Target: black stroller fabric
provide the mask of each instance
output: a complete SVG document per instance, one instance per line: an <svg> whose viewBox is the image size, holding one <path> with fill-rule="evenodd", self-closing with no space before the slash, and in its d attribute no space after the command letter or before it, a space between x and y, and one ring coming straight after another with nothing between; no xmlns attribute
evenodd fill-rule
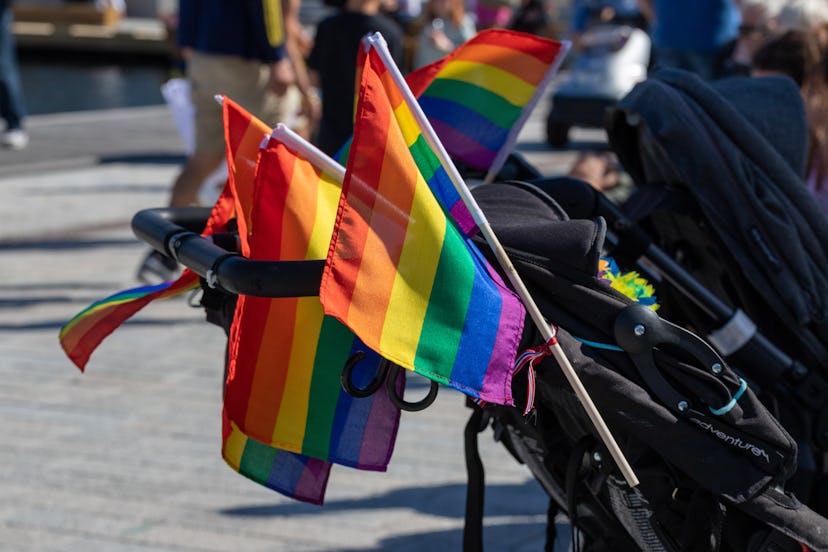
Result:
<svg viewBox="0 0 828 552"><path fill-rule="evenodd" d="M780 533L815 550L828 550L828 523L781 489L796 467L796 443L749 389L715 426L677 413L674 405L663 404L626 352L594 346L615 343L614 326L620 313L634 303L596 278L605 235L604 220L570 220L549 196L531 184L511 183L476 188L474 194L545 317L560 327L558 339L640 479L640 486L631 490L617 473L586 415L554 360L546 359L537 369L536 418L528 423L514 409L486 407L493 424L511 453L528 465L553 500L589 538L590 550L755 550L747 542ZM656 367L677 387L692 395L697 406L724 399L710 382L708 371L678 347L653 351ZM530 329L525 336L525 346L537 345L541 338ZM525 383L518 377L513 388L520 401ZM721 379L736 380L736 375L725 366Z"/></svg>
<svg viewBox="0 0 828 552"><path fill-rule="evenodd" d="M822 514L828 514L828 358L828 324L826 320L828 219L804 185L803 177L808 144L803 104L799 91L791 80L783 77L735 78L707 84L686 71L664 70L637 86L609 115L607 129L611 145L636 183L633 194L621 209L649 232L651 238L718 298L747 315L758 330L793 362L789 365L755 362L756 354L750 343L727 351L734 366L754 382L761 397L796 440L800 448L798 473L788 488L796 488L797 495ZM665 286L661 293L669 316L705 335L720 333L721 322L712 320L676 287Z"/></svg>
<svg viewBox="0 0 828 552"><path fill-rule="evenodd" d="M708 257L731 257L725 277L734 283L721 294L735 296L733 303L744 308L767 332L788 334L789 353L806 347L809 361L828 369L828 328L828 220L803 184L807 149L807 132L802 99L794 83L785 77L735 78L709 83L688 72L664 69L635 87L616 107L607 125L611 146L638 187L624 209L633 219L641 219L662 208L678 211L698 209L710 231L715 234L718 250L702 253ZM682 192L692 197L692 208L677 199ZM678 228L676 239L688 229Z"/></svg>

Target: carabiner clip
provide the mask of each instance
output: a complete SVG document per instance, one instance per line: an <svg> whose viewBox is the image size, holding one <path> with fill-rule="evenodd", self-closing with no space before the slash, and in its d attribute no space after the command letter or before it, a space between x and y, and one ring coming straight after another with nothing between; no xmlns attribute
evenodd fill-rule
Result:
<svg viewBox="0 0 828 552"><path fill-rule="evenodd" d="M405 400L401 393L404 394L404 383L402 389L398 389L397 383L400 367L386 359L381 359L377 366L377 370L372 381L364 387L359 387L353 383L353 371L357 364L366 358L367 354L363 351L357 351L348 360L342 370L341 379L342 388L350 395L355 398L366 398L377 392L385 380L389 400L401 410L412 412L422 411L433 403L438 393L438 384L430 379L430 388L428 394L418 402L410 402Z"/></svg>
<svg viewBox="0 0 828 552"><path fill-rule="evenodd" d="M373 379L369 384L362 388L357 387L352 380L353 370L357 363L363 360L366 356L365 351L357 351L348 360L343 368L341 376L341 384L344 390L350 395L355 398L365 398L372 395L379 389L386 377L391 363L385 359L381 359L377 367L377 371Z"/></svg>
<svg viewBox="0 0 828 552"><path fill-rule="evenodd" d="M429 380L430 388L428 393L422 400L415 402L407 402L398 392L396 382L400 367L395 364L391 363L386 380L386 384L389 398L394 405L404 411L415 412L424 410L432 404L436 398L439 387L436 381ZM402 391L404 395L404 387Z"/></svg>

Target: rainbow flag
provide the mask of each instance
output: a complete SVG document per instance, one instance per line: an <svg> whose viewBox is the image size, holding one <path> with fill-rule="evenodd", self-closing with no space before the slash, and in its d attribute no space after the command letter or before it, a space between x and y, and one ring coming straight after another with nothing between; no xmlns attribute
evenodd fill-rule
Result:
<svg viewBox="0 0 828 552"><path fill-rule="evenodd" d="M83 372L91 355L103 340L134 314L152 301L175 296L195 288L199 285L198 275L186 271L178 280L166 282L152 286L143 286L124 290L97 301L78 313L63 326L59 333L60 344L65 353L78 368Z"/></svg>
<svg viewBox="0 0 828 552"><path fill-rule="evenodd" d="M367 470L385 470L392 452L399 420L399 410L392 405L384 387L369 398L355 399L343 391L340 383L341 371L351 356L367 350L344 325L332 318L325 317L317 297L271 298L240 296L231 333L230 359L225 392L225 408L229 419L245 435L261 443L306 456ZM337 180L272 137L260 155L249 239L251 260L289 261L325 258L333 229L341 187ZM379 363L379 357L373 354L359 363L370 375Z"/></svg>
<svg viewBox="0 0 828 552"><path fill-rule="evenodd" d="M353 143L350 150L337 221L322 280L320 298L326 314L336 317L354 331L369 347L395 363L489 403L512 404L511 385L517 346L522 332L525 310L516 296L508 289L472 242L451 218L449 210L458 210L451 181L432 150L428 146L410 110L374 46L360 50L362 70Z"/></svg>
<svg viewBox="0 0 828 552"><path fill-rule="evenodd" d="M228 184L235 202L235 209L240 245L240 253L245 257L249 256L249 236L253 206L255 201L255 178L258 165L258 158L261 144L272 132L271 128L229 98L223 96L222 103L228 171Z"/></svg>
<svg viewBox="0 0 828 552"><path fill-rule="evenodd" d="M93 353L104 339L145 306L156 300L175 296L199 287L199 276L186 268L176 281L162 283L156 286L143 286L124 290L96 302L78 313L60 329L59 338L61 346L71 361L82 371ZM243 203L248 212L252 201L252 175L261 140L270 131L265 125L239 108L232 101L224 106L225 116L233 118L234 124L226 133L230 180L239 183L234 187L226 186L213 208L203 231L203 236L225 231L228 223L235 213L239 198L247 194L251 199ZM243 185L247 180L251 182L250 186ZM252 169L250 159L254 160Z"/></svg>
<svg viewBox="0 0 828 552"><path fill-rule="evenodd" d="M226 463L240 474L262 485L294 499L319 505L323 503L331 467L331 463L322 460L311 458L269 446L249 438L223 413L223 424L222 455Z"/></svg>
<svg viewBox="0 0 828 552"><path fill-rule="evenodd" d="M222 411L222 457L229 466L240 474L260 484L297 500L318 504L323 503L331 463L292 453L251 439L228 418L225 407ZM229 179L225 191L225 208L231 213L242 213L238 220L240 249L249 252L248 230L253 210L259 152L262 140L272 132L270 128L231 99L223 96L222 100ZM238 303L244 298L238 297L234 323L239 315ZM227 346L232 349L232 337Z"/></svg>
<svg viewBox="0 0 828 552"><path fill-rule="evenodd" d="M442 143L452 158L473 168L498 173L515 143L521 128L557 70L569 47L568 43L549 40L535 35L500 29L488 29L480 32L442 59L409 74L406 80Z"/></svg>

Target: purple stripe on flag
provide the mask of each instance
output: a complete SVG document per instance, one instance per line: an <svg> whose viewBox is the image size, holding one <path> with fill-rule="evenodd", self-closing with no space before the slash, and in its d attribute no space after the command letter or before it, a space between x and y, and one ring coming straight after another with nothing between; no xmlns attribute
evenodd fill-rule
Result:
<svg viewBox="0 0 828 552"><path fill-rule="evenodd" d="M487 169L498 152L487 148L471 138L459 132L455 129L439 121L431 121L432 126L449 154L455 159L467 164L473 168L482 169Z"/></svg>
<svg viewBox="0 0 828 552"><path fill-rule="evenodd" d="M523 315L525 311L517 296L506 287L499 275L493 268L489 267L489 273L501 291L503 298L501 305L500 321L493 350L492 358L496 358L495 351L516 351L522 334L524 324ZM507 378L506 384L508 388L514 371L514 365L507 374L497 373L489 366L486 370L481 388L480 397L490 395L504 388L503 377Z"/></svg>
<svg viewBox="0 0 828 552"><path fill-rule="evenodd" d="M264 484L270 488L297 500L319 505L323 504L331 463L279 449L276 449L272 469Z"/></svg>
<svg viewBox="0 0 828 552"><path fill-rule="evenodd" d="M310 503L312 498L319 501L314 503L322 505L323 502L331 465L330 463L318 459L308 458L306 463L305 470L303 470L296 486L296 492L293 497L300 498L300 494L308 494L311 498L304 499Z"/></svg>
<svg viewBox="0 0 828 552"><path fill-rule="evenodd" d="M368 470L385 471L385 467L381 468L377 467L378 460L384 456L383 466L387 466L392 454L399 424L399 416L392 415L398 408L391 403L386 390L386 386L383 382L382 388L373 394L372 407L366 425L366 429L359 458L359 468ZM397 371L396 390L398 394L403 393L405 386L405 371L401 369Z"/></svg>
<svg viewBox="0 0 828 552"><path fill-rule="evenodd" d="M479 229L473 217L461 198L449 209L449 213L456 222L461 231L469 237L473 237L478 233Z"/></svg>

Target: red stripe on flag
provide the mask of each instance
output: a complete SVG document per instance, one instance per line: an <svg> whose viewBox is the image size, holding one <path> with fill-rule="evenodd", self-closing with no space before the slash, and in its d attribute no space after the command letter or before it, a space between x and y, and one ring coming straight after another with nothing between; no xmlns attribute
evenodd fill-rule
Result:
<svg viewBox="0 0 828 552"><path fill-rule="evenodd" d="M515 76L527 83L536 86L542 82L549 69L549 62L539 59L535 56L507 45L501 44L476 43L468 45L454 61L474 62L490 66Z"/></svg>
<svg viewBox="0 0 828 552"><path fill-rule="evenodd" d="M227 162L229 171L229 185L234 193L236 204L237 221L242 254L247 256L249 252L248 237L250 229L250 219L253 203L254 180L259 149L263 139L273 130L228 98L224 98L223 105L225 132L225 139L227 146Z"/></svg>
<svg viewBox="0 0 828 552"><path fill-rule="evenodd" d="M547 65L555 61L561 46L559 42L553 41L534 35L519 32L500 29L492 29L477 34L467 44L491 45L519 51L524 54L530 55Z"/></svg>

